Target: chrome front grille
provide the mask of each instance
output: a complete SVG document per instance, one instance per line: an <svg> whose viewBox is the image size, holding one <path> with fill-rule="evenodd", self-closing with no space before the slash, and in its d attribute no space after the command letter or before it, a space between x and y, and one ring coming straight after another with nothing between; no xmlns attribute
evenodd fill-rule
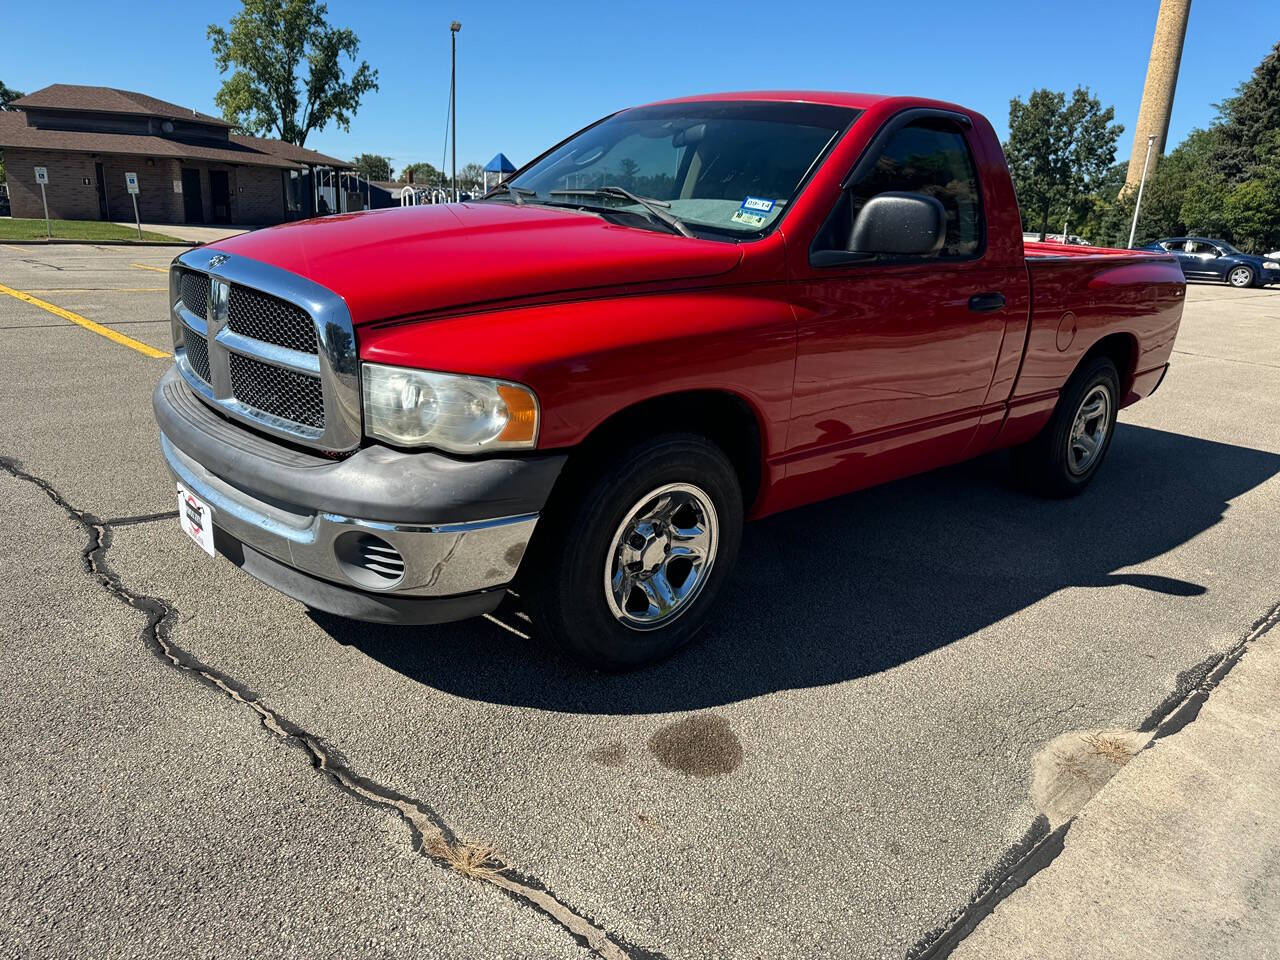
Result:
<svg viewBox="0 0 1280 960"><path fill-rule="evenodd" d="M354 332L345 303L338 295L300 276L250 259L201 248L179 256L170 274L171 313L178 368L189 386L205 402L268 433L332 452L348 451L359 445L361 428L358 371Z"/></svg>
<svg viewBox="0 0 1280 960"><path fill-rule="evenodd" d="M207 275L190 271L181 271L181 300L186 309L190 311L202 319L207 319L207 309L210 287L210 280Z"/></svg>
<svg viewBox="0 0 1280 960"><path fill-rule="evenodd" d="M289 421L320 429L324 428L325 418L322 387L319 377L276 366L233 352L229 357L229 368L233 394L239 402Z"/></svg>
<svg viewBox="0 0 1280 960"><path fill-rule="evenodd" d="M233 331L247 337L306 353L317 353L316 329L311 317L302 309L281 299L241 286L233 285L229 292L227 327Z"/></svg>
<svg viewBox="0 0 1280 960"><path fill-rule="evenodd" d="M205 337L188 329L184 334L184 341L186 358L192 370L205 384L211 381L207 341Z"/></svg>

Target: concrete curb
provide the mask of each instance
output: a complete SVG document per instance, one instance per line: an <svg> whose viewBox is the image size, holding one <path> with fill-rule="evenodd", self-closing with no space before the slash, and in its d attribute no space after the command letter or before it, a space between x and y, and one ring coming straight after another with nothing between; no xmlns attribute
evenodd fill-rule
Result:
<svg viewBox="0 0 1280 960"><path fill-rule="evenodd" d="M1088 803L1053 830L1044 814L1038 817L1022 840L1010 848L983 880L967 905L946 923L918 940L908 951L907 960L946 960L1009 897L1025 886L1032 877L1052 864L1063 850L1067 833L1088 807ZM1196 719L1210 696L1245 655L1251 645L1280 624L1280 603L1276 603L1252 624L1250 630L1222 654L1211 657L1187 671L1187 684L1166 698L1141 725L1139 732L1150 733L1149 739L1134 755L1133 760L1152 748L1160 741L1181 731ZM1098 793L1108 789L1104 783Z"/></svg>
<svg viewBox="0 0 1280 960"><path fill-rule="evenodd" d="M36 246L59 245L95 245L149 247L180 247L187 248L203 246L205 242L199 241L186 241L177 239L169 241L147 241L112 239L97 240L60 238L43 238L41 239L0 239L0 243L11 245L27 245Z"/></svg>

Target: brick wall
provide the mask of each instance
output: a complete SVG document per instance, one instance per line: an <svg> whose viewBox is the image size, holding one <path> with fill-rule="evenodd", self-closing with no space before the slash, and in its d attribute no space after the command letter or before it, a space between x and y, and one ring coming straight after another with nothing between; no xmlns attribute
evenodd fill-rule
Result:
<svg viewBox="0 0 1280 960"><path fill-rule="evenodd" d="M50 218L57 219L98 220L100 216L93 159L87 154L38 152L9 146L4 152L5 169L11 200L11 215L16 218L44 218L40 187L35 181L34 166L46 166L50 178L46 188Z"/></svg>
<svg viewBox="0 0 1280 960"><path fill-rule="evenodd" d="M285 217L283 177L279 168L239 167L233 181L233 189L236 193L233 199L233 208L236 222L248 225L280 223Z"/></svg>
<svg viewBox="0 0 1280 960"><path fill-rule="evenodd" d="M44 218L39 186L35 181L34 166L46 166L50 179L46 188L51 219L101 220L96 183L95 162L102 163L109 218L122 223L134 221L133 205L125 183L125 172L136 172L139 180L138 211L143 223L185 223L184 194L174 191L174 181L181 182L183 166L200 170L203 219L207 224L213 221L210 169L227 172L230 197L230 214L233 223L251 225L279 223L285 218L282 178L278 168L199 164L184 164L175 159L112 155L64 152L39 152L11 147L4 150L5 166L14 218Z"/></svg>
<svg viewBox="0 0 1280 960"><path fill-rule="evenodd" d="M133 205L126 186L125 172L136 172L139 181L138 210L141 221L147 223L183 222L182 196L173 192L172 180L181 175L176 173L176 160L127 156L103 155L104 180L110 217L114 221L126 222L134 220Z"/></svg>

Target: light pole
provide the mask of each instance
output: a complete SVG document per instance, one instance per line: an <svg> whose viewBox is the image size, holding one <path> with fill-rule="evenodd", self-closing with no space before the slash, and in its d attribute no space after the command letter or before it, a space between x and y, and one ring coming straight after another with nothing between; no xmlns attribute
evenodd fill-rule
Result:
<svg viewBox="0 0 1280 960"><path fill-rule="evenodd" d="M1129 250L1133 248L1138 220L1152 148L1157 138L1155 134L1148 136L1146 152L1136 201L1135 208L1128 245Z"/></svg>
<svg viewBox="0 0 1280 960"><path fill-rule="evenodd" d="M450 29L451 35L451 103L450 108L452 127L451 135L452 145L452 183L453 201L457 202L459 198L457 178L456 153L456 36L461 28L460 21L451 21Z"/></svg>

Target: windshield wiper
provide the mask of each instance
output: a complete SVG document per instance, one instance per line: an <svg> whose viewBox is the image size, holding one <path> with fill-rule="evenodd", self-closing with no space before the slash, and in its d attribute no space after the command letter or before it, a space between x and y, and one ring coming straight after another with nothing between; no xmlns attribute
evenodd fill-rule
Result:
<svg viewBox="0 0 1280 960"><path fill-rule="evenodd" d="M504 191L515 200L518 205L526 202L524 196L536 196L536 191L531 189L513 185L509 183L504 182L498 184L480 199L487 199L495 195L500 191Z"/></svg>
<svg viewBox="0 0 1280 960"><path fill-rule="evenodd" d="M638 196L623 188L615 186L604 186L599 188L581 189L564 189L548 191L549 195L596 196L605 196L620 197L642 206L652 214L655 218L681 235L690 238L695 236L682 221L666 209L670 207L670 203L652 198Z"/></svg>

